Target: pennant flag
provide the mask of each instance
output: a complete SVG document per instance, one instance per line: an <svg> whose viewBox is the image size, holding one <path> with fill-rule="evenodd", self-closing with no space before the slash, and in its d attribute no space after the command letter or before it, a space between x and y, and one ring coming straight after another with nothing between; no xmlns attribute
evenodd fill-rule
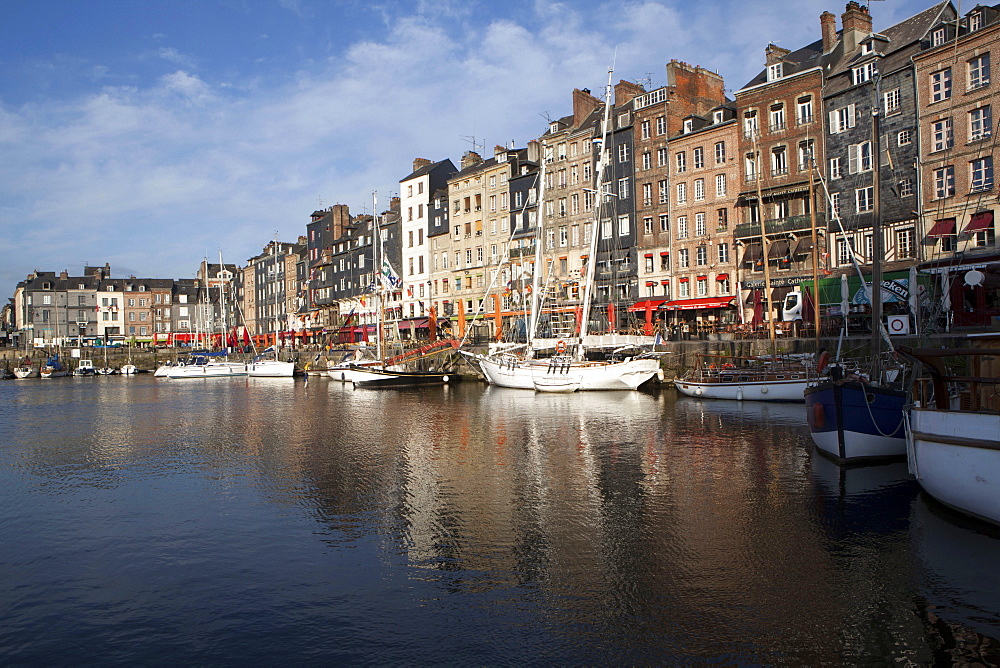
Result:
<svg viewBox="0 0 1000 668"><path fill-rule="evenodd" d="M383 258L381 264L381 269L380 274L383 285L387 288L401 288L403 284L402 280L393 268L387 258Z"/></svg>

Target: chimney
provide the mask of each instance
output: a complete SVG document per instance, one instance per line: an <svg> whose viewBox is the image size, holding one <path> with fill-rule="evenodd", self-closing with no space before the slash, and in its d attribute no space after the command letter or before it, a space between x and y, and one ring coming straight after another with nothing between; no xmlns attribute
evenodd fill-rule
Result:
<svg viewBox="0 0 1000 668"><path fill-rule="evenodd" d="M427 159L421 158L417 158L413 160L413 172L415 172L423 167L428 166L433 162Z"/></svg>
<svg viewBox="0 0 1000 668"><path fill-rule="evenodd" d="M830 53L836 42L836 18L834 14L826 10L820 17L821 28L823 49L823 54Z"/></svg>
<svg viewBox="0 0 1000 668"><path fill-rule="evenodd" d="M624 80L620 80L614 87L614 100L615 106L622 106L626 104L636 97L645 93L644 88L638 84Z"/></svg>
<svg viewBox="0 0 1000 668"><path fill-rule="evenodd" d="M534 139L527 142L527 160L536 163L540 162L542 153L541 148L541 143Z"/></svg>
<svg viewBox="0 0 1000 668"><path fill-rule="evenodd" d="M482 157L478 153L471 151L467 151L463 156L461 160L461 169L464 170L472 166L479 164L483 162Z"/></svg>
<svg viewBox="0 0 1000 668"><path fill-rule="evenodd" d="M69 279L68 278L68 272L67 270L63 270L60 274L60 279L65 280Z"/></svg>
<svg viewBox="0 0 1000 668"><path fill-rule="evenodd" d="M784 57L788 55L791 51L787 49L777 46L772 43L766 47L766 63L768 66L780 63Z"/></svg>
<svg viewBox="0 0 1000 668"><path fill-rule="evenodd" d="M867 8L852 0L847 5L845 11L842 15L842 37L845 54L852 53L857 47L861 40L872 32L872 20Z"/></svg>
<svg viewBox="0 0 1000 668"><path fill-rule="evenodd" d="M591 95L589 89L573 89L573 113L574 119L573 123L574 127L580 126L589 114L602 105L601 101Z"/></svg>

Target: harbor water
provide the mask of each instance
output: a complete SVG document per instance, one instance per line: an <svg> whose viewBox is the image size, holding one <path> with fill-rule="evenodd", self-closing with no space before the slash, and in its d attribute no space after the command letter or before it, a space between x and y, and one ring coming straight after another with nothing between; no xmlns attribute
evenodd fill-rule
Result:
<svg viewBox="0 0 1000 668"><path fill-rule="evenodd" d="M1000 650L1000 532L944 509L921 493L902 463L843 469L814 453L801 405L692 400L667 391L548 394L492 388L474 382L408 391L354 389L323 378L168 380L137 376L0 382L0 611L0 664L231 664L289 662L368 664L686 664L999 663Z"/></svg>

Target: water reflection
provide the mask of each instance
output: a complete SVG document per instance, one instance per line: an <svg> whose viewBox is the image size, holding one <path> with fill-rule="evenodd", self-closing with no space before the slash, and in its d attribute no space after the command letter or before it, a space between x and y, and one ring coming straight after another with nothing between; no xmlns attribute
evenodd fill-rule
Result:
<svg viewBox="0 0 1000 668"><path fill-rule="evenodd" d="M925 549L930 530L904 465L845 470L813 454L800 405L675 399L672 392L541 394L468 384L414 391L362 391L318 378L172 381L106 378L23 385L0 383L0 411L10 436L0 453L0 520L17 536L0 595L17 603L0 640L2 662L26 662L90 639L89 661L138 659L153 646L161 657L212 662L224 658L340 660L355 662L599 663L677 662L822 663L899 659L927 663L940 657L935 619L945 619L954 636L998 637L997 600L976 598ZM44 619L75 620L74 629L39 636ZM147 638L143 651L122 649L124 627ZM993 556L995 537L969 546L970 554Z"/></svg>

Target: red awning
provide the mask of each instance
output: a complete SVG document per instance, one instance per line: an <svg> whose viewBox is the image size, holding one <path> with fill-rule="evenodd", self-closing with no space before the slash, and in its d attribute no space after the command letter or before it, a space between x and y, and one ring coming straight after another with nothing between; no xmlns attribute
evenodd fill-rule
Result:
<svg viewBox="0 0 1000 668"><path fill-rule="evenodd" d="M954 235L956 228L956 218L947 218L943 219L937 220L928 233L926 237L944 237Z"/></svg>
<svg viewBox="0 0 1000 668"><path fill-rule="evenodd" d="M970 222L963 232L967 234L981 231L992 227L994 216L992 211L987 211L983 212L980 212L973 215Z"/></svg>
<svg viewBox="0 0 1000 668"><path fill-rule="evenodd" d="M627 308L628 312L637 312L644 311L648 309L657 309L667 299L651 299L638 302Z"/></svg>
<svg viewBox="0 0 1000 668"><path fill-rule="evenodd" d="M647 253L643 255L645 256L643 257L650 258L654 257L654 253Z"/></svg>
<svg viewBox="0 0 1000 668"><path fill-rule="evenodd" d="M727 273L721 273L716 276L716 280L719 281L724 281L729 279L729 274Z"/></svg>
<svg viewBox="0 0 1000 668"><path fill-rule="evenodd" d="M669 255L669 251L661 251L660 254L662 256L667 256Z"/></svg>
<svg viewBox="0 0 1000 668"><path fill-rule="evenodd" d="M681 282L689 282L689 277L682 277L678 279L680 283Z"/></svg>
<svg viewBox="0 0 1000 668"><path fill-rule="evenodd" d="M646 281L645 284L647 287L650 286L655 286L657 282L653 281Z"/></svg>
<svg viewBox="0 0 1000 668"><path fill-rule="evenodd" d="M687 310L711 308L723 308L731 306L734 297L728 297L702 298L696 299L676 300L670 301L660 307L667 310Z"/></svg>

